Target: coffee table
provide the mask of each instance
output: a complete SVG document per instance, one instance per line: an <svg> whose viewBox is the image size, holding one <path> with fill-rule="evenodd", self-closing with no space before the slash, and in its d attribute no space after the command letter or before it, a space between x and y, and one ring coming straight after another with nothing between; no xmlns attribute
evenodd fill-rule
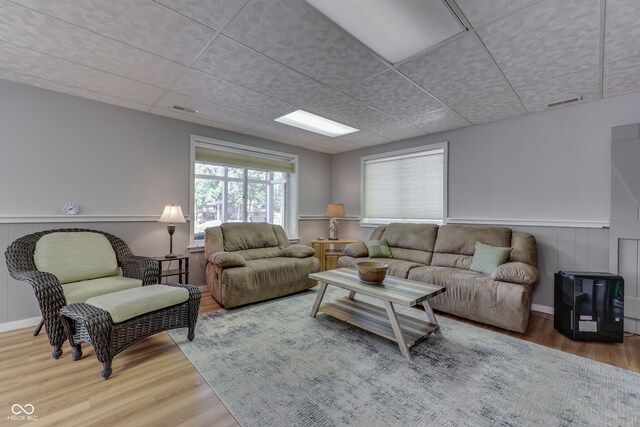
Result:
<svg viewBox="0 0 640 427"><path fill-rule="evenodd" d="M421 341L431 334L442 335L438 322L428 302L429 298L446 291L445 287L404 279L387 276L382 284L376 285L367 284L359 280L356 270L351 268L341 268L328 271L310 274L309 278L320 282L320 287L310 315L314 318L319 311L336 318L386 338L397 343L401 352L407 359L411 359L410 347ZM411 307L422 303L428 321L407 315L396 313L393 304ZM321 305L328 284L351 291L349 296ZM384 304L384 308L354 298L357 292L381 300Z"/></svg>

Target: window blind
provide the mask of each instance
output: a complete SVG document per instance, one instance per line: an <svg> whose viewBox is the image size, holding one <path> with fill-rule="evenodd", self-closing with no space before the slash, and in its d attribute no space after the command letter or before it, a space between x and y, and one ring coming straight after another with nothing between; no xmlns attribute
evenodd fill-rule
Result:
<svg viewBox="0 0 640 427"><path fill-rule="evenodd" d="M444 213L444 175L445 171L444 158L444 148L439 148L418 152L382 158L364 160L363 182L364 186L364 222L389 222L393 220L425 220L442 221Z"/></svg>
<svg viewBox="0 0 640 427"><path fill-rule="evenodd" d="M231 166L245 167L253 169L276 171L286 173L294 173L294 167L293 159L255 152L248 150L236 150L230 151L196 146L195 151L195 161Z"/></svg>

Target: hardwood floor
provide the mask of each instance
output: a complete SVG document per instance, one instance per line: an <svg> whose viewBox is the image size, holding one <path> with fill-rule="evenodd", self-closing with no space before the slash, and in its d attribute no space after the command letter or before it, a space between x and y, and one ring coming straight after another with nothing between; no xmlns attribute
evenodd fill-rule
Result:
<svg viewBox="0 0 640 427"><path fill-rule="evenodd" d="M0 333L0 425L20 425L8 419L13 404L32 404L40 425L84 426L88 425L185 426L237 426L237 422L212 390L165 332L148 338L126 350L114 359L112 376L107 382L100 378L100 367L90 346L83 346L84 356L80 361L72 362L69 346L65 343L63 357L57 361L52 359L45 334L35 337L31 336L32 328ZM640 336L625 337L625 344L613 344L574 342L555 331L551 317L541 314L532 315L527 334L512 333L437 312L438 316L444 316L525 340L634 371L640 372ZM206 313L221 309L209 293L203 293L200 313Z"/></svg>

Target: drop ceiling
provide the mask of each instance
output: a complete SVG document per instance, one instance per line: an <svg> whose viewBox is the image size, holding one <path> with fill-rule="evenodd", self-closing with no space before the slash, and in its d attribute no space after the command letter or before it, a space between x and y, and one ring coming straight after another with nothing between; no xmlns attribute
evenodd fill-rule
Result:
<svg viewBox="0 0 640 427"><path fill-rule="evenodd" d="M469 30L394 65L382 59L303 0L109 0L0 0L0 78L165 116L247 134L328 153L337 153L549 109L548 104L581 96L583 102L640 90L640 0L447 0ZM338 138L327 137L278 123L273 120L300 108L361 130ZM196 114L171 109L175 105L197 109Z"/></svg>

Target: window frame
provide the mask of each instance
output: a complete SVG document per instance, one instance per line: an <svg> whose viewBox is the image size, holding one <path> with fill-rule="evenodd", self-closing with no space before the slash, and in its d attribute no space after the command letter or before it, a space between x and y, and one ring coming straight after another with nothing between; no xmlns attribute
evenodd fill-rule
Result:
<svg viewBox="0 0 640 427"><path fill-rule="evenodd" d="M221 140L191 134L190 143L190 179L189 205L191 214L189 223L189 248L203 248L204 242L194 240L195 219L196 215L193 211L195 206L195 177L196 147L239 154L261 158L274 159L286 159L293 164L294 172L288 174L284 188L284 197L285 197L283 218L285 231L289 239L297 239L298 229L298 155ZM244 178L237 178L242 183ZM245 169L254 169L245 167ZM245 211L245 219L247 214Z"/></svg>
<svg viewBox="0 0 640 427"><path fill-rule="evenodd" d="M406 149L392 151L361 157L360 195L361 217L360 225L364 227L375 227L381 225L386 225L393 222L418 223L446 224L448 215L448 140L442 142ZM365 210L365 167L367 161L389 158L404 155L420 153L443 149L443 217L441 221L399 218L380 221L380 219L373 221L367 218Z"/></svg>

